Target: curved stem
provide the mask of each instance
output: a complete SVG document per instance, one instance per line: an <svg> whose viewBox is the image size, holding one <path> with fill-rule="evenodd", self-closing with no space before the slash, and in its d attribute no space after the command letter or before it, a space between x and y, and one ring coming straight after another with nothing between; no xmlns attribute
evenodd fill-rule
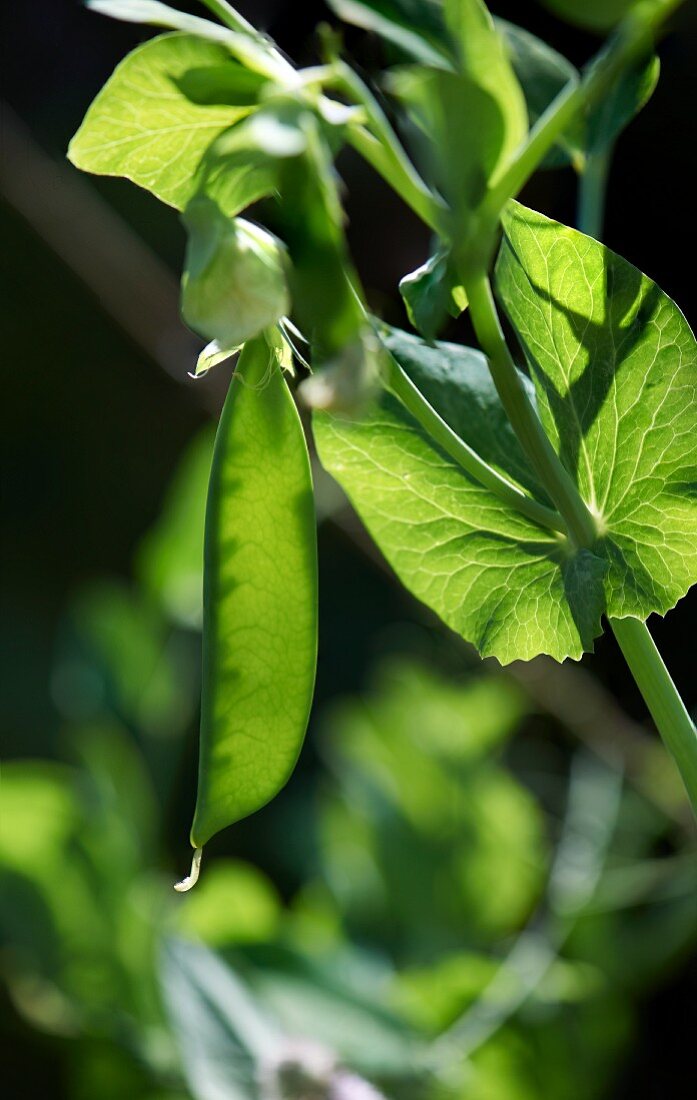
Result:
<svg viewBox="0 0 697 1100"><path fill-rule="evenodd" d="M561 516L524 493L491 467L455 433L430 404L391 354L389 360L389 386L405 407L422 426L432 439L471 476L505 503L523 514L532 521L556 532L565 532L566 528Z"/></svg>
<svg viewBox="0 0 697 1100"><path fill-rule="evenodd" d="M664 743L676 762L692 805L697 815L697 730L670 676L645 623L635 618L609 619L618 643Z"/></svg>
<svg viewBox="0 0 697 1100"><path fill-rule="evenodd" d="M332 63L335 74L334 85L363 108L368 126L349 126L347 133L348 140L356 149L430 228L437 231L443 228L447 207L431 190L413 165L377 99L354 71L342 61L337 59Z"/></svg>
<svg viewBox="0 0 697 1100"><path fill-rule="evenodd" d="M595 524L572 479L555 452L531 403L507 345L499 320L488 276L484 273L465 280L465 286L472 320L478 340L488 359L493 380L511 424L535 470L564 520L569 535L578 547L590 547L597 539Z"/></svg>

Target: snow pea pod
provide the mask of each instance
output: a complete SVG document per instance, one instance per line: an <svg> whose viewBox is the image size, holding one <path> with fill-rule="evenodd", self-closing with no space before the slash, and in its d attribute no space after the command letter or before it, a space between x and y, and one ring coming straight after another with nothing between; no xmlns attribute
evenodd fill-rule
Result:
<svg viewBox="0 0 697 1100"><path fill-rule="evenodd" d="M198 849L219 830L264 806L288 780L297 759L306 729L314 686L317 640L317 575L316 532L310 465L303 428L273 348L262 335L246 344L232 380L216 436L205 521L203 667L198 794L190 843ZM189 878L180 887L194 885Z"/></svg>

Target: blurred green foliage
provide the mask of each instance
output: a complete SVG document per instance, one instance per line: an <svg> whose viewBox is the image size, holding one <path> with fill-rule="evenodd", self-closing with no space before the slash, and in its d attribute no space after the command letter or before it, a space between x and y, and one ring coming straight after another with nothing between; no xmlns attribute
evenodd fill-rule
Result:
<svg viewBox="0 0 697 1100"><path fill-rule="evenodd" d="M79 593L67 613L53 673L53 695L63 715L63 762L19 760L4 767L0 840L0 966L16 1014L59 1043L70 1100L131 1096L144 1100L267 1100L284 1073L316 1074L312 1081L351 1081L351 1072L372 1080L379 1095L400 1100L583 1100L612 1096L614 1074L632 1037L639 1000L694 947L697 928L697 860L682 831L611 769L581 753L572 760L570 775L554 774L534 790L516 774L512 740L534 707L521 688L491 669L450 681L414 659L382 663L367 690L325 711L315 737L321 760L314 798L305 803L300 826L315 854L298 863L299 888L284 898L261 870L237 858L212 859L192 895L176 896L162 873L162 829L176 791L197 695L201 522L211 440L208 430L187 450L160 514L136 553L133 585L104 580Z"/></svg>

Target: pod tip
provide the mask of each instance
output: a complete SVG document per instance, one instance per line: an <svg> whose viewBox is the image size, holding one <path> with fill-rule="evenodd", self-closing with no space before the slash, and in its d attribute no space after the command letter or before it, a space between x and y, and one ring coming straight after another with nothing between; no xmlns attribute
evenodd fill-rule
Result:
<svg viewBox="0 0 697 1100"><path fill-rule="evenodd" d="M202 848L197 846L194 851L189 875L174 885L174 890L178 892L186 892L193 888L198 880L199 876L202 854Z"/></svg>

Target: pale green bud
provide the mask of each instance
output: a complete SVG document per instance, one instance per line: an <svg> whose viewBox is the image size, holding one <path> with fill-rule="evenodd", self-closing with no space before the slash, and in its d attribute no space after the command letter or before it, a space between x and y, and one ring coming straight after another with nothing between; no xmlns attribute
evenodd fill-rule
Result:
<svg viewBox="0 0 697 1100"><path fill-rule="evenodd" d="M185 211L184 220L189 236L182 286L182 313L188 325L203 336L226 348L238 346L257 335L289 312L290 304L285 272L285 251L279 240L260 227L242 218L231 219L225 216L214 201L204 196L193 200Z"/></svg>

